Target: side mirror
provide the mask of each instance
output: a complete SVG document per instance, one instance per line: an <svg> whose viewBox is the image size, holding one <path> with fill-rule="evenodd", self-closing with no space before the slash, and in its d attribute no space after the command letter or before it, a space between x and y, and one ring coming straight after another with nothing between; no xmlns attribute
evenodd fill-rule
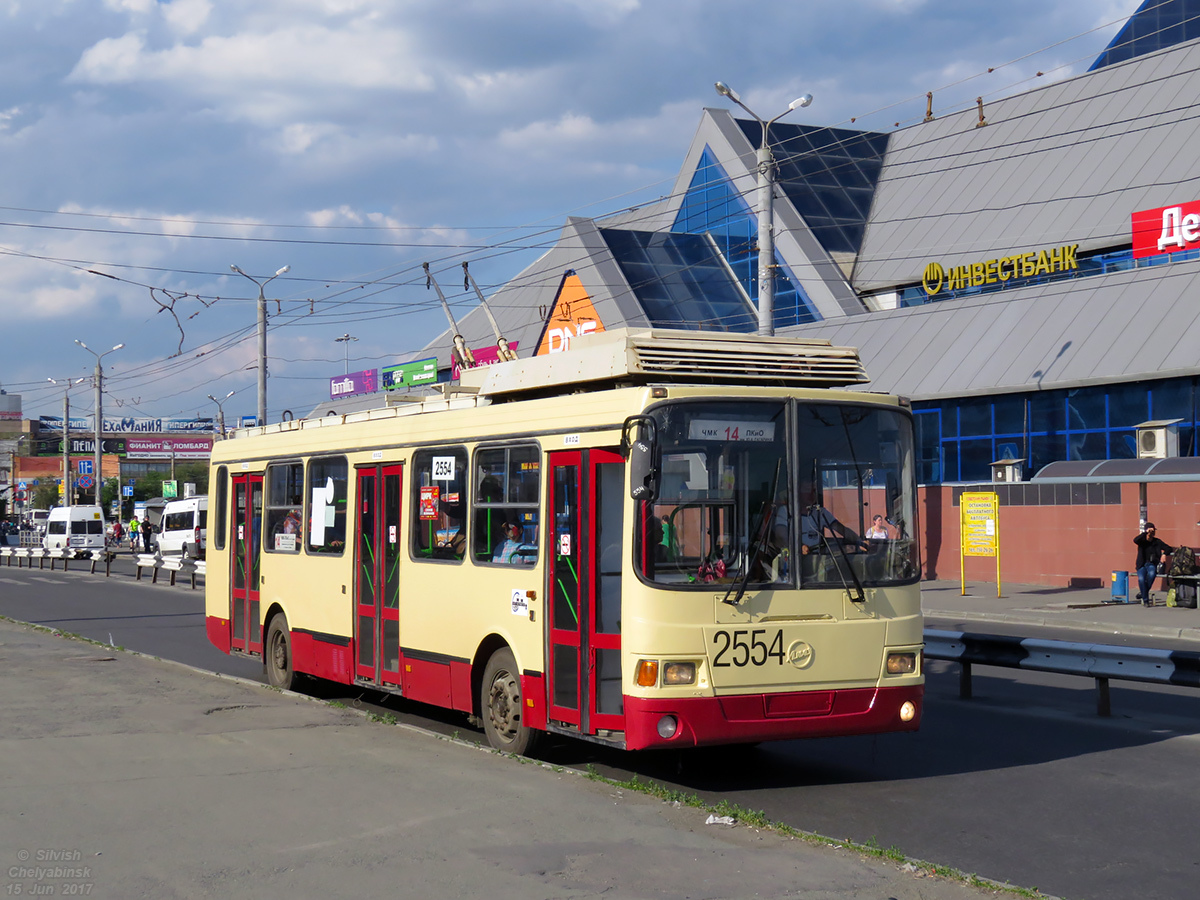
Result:
<svg viewBox="0 0 1200 900"><path fill-rule="evenodd" d="M638 501L653 501L658 497L657 434L657 422L648 416L631 416L625 420L622 432L622 446L628 458L630 477L630 497ZM638 437L629 441L629 433L632 428L640 432Z"/></svg>

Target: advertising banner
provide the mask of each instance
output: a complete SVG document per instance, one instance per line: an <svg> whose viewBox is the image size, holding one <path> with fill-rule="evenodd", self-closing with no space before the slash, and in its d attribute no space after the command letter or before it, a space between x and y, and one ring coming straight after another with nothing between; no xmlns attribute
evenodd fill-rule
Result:
<svg viewBox="0 0 1200 900"><path fill-rule="evenodd" d="M329 382L330 399L377 392L379 383L379 369L371 369L331 378Z"/></svg>
<svg viewBox="0 0 1200 900"><path fill-rule="evenodd" d="M499 348L496 344L492 346L472 350L477 366L484 366L493 364L499 361ZM452 360L451 376L453 381L460 378L460 368L456 360ZM510 350L516 352L520 341L513 341L508 344Z"/></svg>
<svg viewBox="0 0 1200 900"><path fill-rule="evenodd" d="M128 459L152 459L205 460L211 456L213 439L204 437L189 438L175 437L164 438L130 438L126 440L126 455Z"/></svg>
<svg viewBox="0 0 1200 900"><path fill-rule="evenodd" d="M426 384L437 383L437 357L380 368L380 382L382 389L386 391Z"/></svg>
<svg viewBox="0 0 1200 900"><path fill-rule="evenodd" d="M201 418L105 417L103 421L102 434L161 433L211 433L215 432L214 421L211 417ZM72 417L69 424L70 431L87 431L94 432L94 417ZM62 416L39 416L39 426L41 430L62 432Z"/></svg>

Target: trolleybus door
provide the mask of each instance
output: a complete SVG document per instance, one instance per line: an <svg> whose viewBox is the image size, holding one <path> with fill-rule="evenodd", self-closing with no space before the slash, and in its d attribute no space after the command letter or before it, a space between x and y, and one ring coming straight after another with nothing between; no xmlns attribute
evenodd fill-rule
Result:
<svg viewBox="0 0 1200 900"><path fill-rule="evenodd" d="M244 651L261 653L263 649L260 610L260 585L261 521L263 505L263 477L260 473L232 476L234 495L232 533L234 537L231 559L231 648Z"/></svg>
<svg viewBox="0 0 1200 900"><path fill-rule="evenodd" d="M623 556L624 461L619 454L605 450L551 452L549 551L550 640L546 664L550 718L592 734L602 730L623 731L622 683L620 659L621 605L621 572Z"/></svg>
<svg viewBox="0 0 1200 900"><path fill-rule="evenodd" d="M403 465L361 467L357 469L357 504L354 601L355 605L356 678L370 682L399 684L399 607L400 509Z"/></svg>

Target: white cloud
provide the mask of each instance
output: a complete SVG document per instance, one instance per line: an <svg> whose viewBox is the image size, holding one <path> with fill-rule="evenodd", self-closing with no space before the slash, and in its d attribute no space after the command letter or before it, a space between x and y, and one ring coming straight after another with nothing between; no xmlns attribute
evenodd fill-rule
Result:
<svg viewBox="0 0 1200 900"><path fill-rule="evenodd" d="M160 7L164 18L175 31L185 34L192 34L201 28L207 21L212 11L212 5L210 0L175 0Z"/></svg>

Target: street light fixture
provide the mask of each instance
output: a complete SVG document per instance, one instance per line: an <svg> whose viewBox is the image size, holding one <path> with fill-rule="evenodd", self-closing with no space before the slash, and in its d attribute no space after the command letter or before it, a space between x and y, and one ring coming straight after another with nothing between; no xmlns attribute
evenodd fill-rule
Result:
<svg viewBox="0 0 1200 900"><path fill-rule="evenodd" d="M347 333L342 335L343 336L333 339L337 342L343 343L345 347L344 374L348 374L348 350L349 342L356 341L359 339Z"/></svg>
<svg viewBox="0 0 1200 900"><path fill-rule="evenodd" d="M81 377L73 381L68 379L61 382L52 378L46 379L53 384L64 387L63 415L63 434L62 445L63 457L62 461L63 467L63 505L67 507L72 505L72 497L70 477L69 428L70 415L69 392L72 387L82 383L85 379Z"/></svg>
<svg viewBox="0 0 1200 900"><path fill-rule="evenodd" d="M101 359L109 353L122 349L126 345L119 343L107 351L98 354L77 338L74 342L96 357L95 382L94 439L95 440L94 457L95 500L97 505L101 504L102 466L102 451L101 438L103 421L102 416L102 372Z"/></svg>
<svg viewBox="0 0 1200 900"><path fill-rule="evenodd" d="M290 270L290 265L286 265L277 270L273 276L262 281L247 274L235 264L230 265L231 270L254 282L259 288L257 317L258 359L258 419L260 425L266 425L267 344L266 339L267 317L264 289L267 284Z"/></svg>
<svg viewBox="0 0 1200 900"><path fill-rule="evenodd" d="M223 409L223 402L233 396L238 390L232 390L219 400L211 394L207 395L209 399L213 401L218 406L220 435L222 440L226 438L225 419Z"/></svg>
<svg viewBox="0 0 1200 900"><path fill-rule="evenodd" d="M813 99L811 94L805 94L791 102L786 110L773 118L765 121L742 102L738 93L721 81L714 84L717 92L730 100L747 112L762 126L762 136L757 156L758 168L758 232L759 250L758 273L758 335L774 335L774 255L773 232L773 192L776 170L775 161L768 142L768 128L792 110L809 106Z"/></svg>

